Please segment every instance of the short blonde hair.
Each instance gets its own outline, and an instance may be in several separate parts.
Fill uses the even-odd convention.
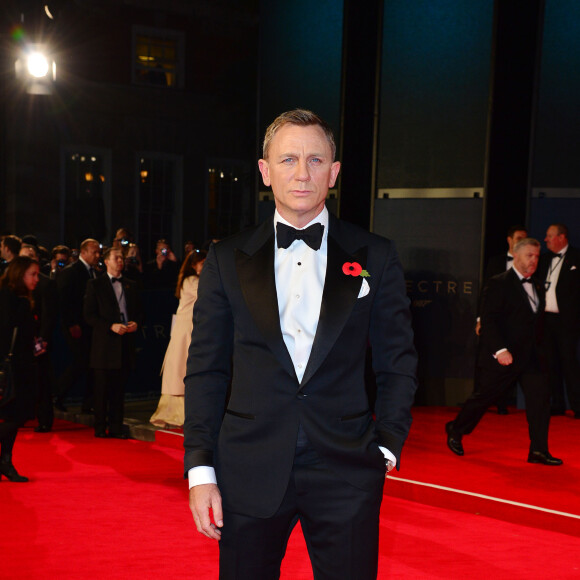
[[[311,111],[303,109],[295,109],[281,114],[274,120],[266,130],[263,145],[263,158],[267,160],[270,146],[272,140],[280,128],[287,124],[302,126],[318,126],[323,130],[331,149],[332,157],[333,162],[336,155],[336,145],[333,132],[329,125],[317,115]]]

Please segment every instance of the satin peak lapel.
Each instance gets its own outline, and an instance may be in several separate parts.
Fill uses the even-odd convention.
[[[283,339],[280,324],[274,269],[274,233],[270,221],[269,228],[261,227],[256,234],[244,248],[235,250],[235,257],[236,269],[242,292],[246,305],[255,323],[269,347],[282,365],[292,376],[296,376],[291,359]]]
[[[316,334],[307,367],[301,385],[301,389],[313,375],[323,362],[334,345],[349,318],[358,298],[363,278],[359,276],[345,275],[342,269],[346,262],[357,262],[366,270],[367,247],[362,247],[351,254],[345,250],[329,233],[328,242],[327,268],[321,306],[320,316]]]

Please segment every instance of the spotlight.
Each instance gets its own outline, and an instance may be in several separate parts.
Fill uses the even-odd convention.
[[[56,81],[56,64],[45,45],[37,44],[29,44],[24,46],[19,58],[15,61],[15,69],[17,78],[22,81],[26,89],[29,94],[52,94],[52,84]]]

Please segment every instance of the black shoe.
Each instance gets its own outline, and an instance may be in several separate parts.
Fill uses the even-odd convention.
[[[52,428],[46,425],[38,425],[34,430],[34,432],[41,433],[43,433],[50,432]]]
[[[503,406],[498,406],[497,411],[498,415],[508,415],[509,413],[508,408]]]
[[[574,415],[574,419],[580,419],[580,412],[575,412]]]
[[[29,480],[28,478],[19,474],[11,463],[0,463],[0,480],[3,474],[9,481],[16,482],[28,482]]]
[[[110,436],[105,432],[95,432],[95,437],[100,438],[107,438]]]
[[[565,411],[565,409],[557,408],[552,408],[550,411],[550,415],[553,416],[562,416],[566,414]]]
[[[453,421],[451,421],[446,424],[445,428],[447,435],[447,445],[451,451],[457,455],[462,456],[464,455],[464,450],[460,438],[454,437],[453,428]]]
[[[563,464],[563,462],[561,459],[553,457],[551,454],[547,452],[545,453],[537,451],[529,452],[528,461],[529,463],[549,465],[555,466]]]

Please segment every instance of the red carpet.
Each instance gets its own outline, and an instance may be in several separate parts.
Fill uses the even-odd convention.
[[[386,482],[381,525],[380,578],[419,578],[568,579],[580,577],[580,532],[579,461],[580,422],[567,417],[555,417],[551,429],[551,452],[566,461],[562,468],[527,464],[526,423],[522,412],[515,412],[504,418],[489,412],[472,435],[463,439],[467,455],[459,459],[446,449],[443,426],[453,415],[453,409],[415,408],[415,421],[403,458],[402,470]],[[160,433],[156,443],[95,439],[90,428],[59,421],[53,434],[36,434],[28,427],[20,434],[15,447],[15,466],[32,480],[27,485],[0,481],[0,576],[7,579],[66,578],[150,579],[169,576],[184,576],[212,580],[217,579],[217,545],[196,533],[187,505],[187,487],[181,477],[182,453],[178,435]],[[283,580],[305,580],[313,578],[301,534],[296,529],[290,542],[282,573]],[[498,499],[536,507],[514,506]],[[473,497],[465,492],[497,499]]]

